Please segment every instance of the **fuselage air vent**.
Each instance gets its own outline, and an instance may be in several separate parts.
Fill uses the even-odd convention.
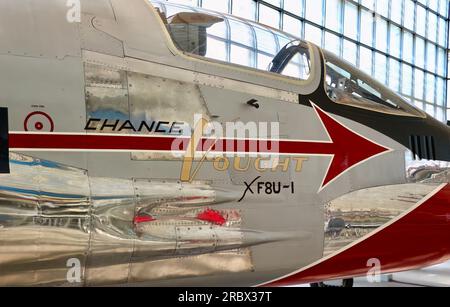
[[[410,135],[410,149],[412,153],[412,158],[415,160],[436,160],[435,149],[435,144],[433,136],[424,136]]]

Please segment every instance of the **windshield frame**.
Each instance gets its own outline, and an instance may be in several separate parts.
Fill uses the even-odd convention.
[[[323,55],[324,65],[324,70],[323,74],[324,78],[324,87],[325,95],[334,103],[341,105],[345,105],[378,113],[395,115],[399,116],[421,118],[427,118],[427,114],[421,110],[409,103],[402,97],[374,78],[357,68],[352,64],[340,58],[334,54],[324,49],[320,49]],[[327,93],[328,89],[326,80],[328,67],[326,62],[331,62],[332,64],[339,63],[339,67],[365,83],[370,87],[377,91],[385,97],[392,97],[392,102],[398,105],[400,109],[393,108],[390,110],[387,108],[382,110],[374,107],[352,104],[350,103],[346,104],[338,102],[329,97]],[[390,104],[387,100],[384,105]],[[374,101],[372,102],[375,104],[378,102]]]
[[[283,73],[289,65],[295,56],[299,55],[303,56],[306,55],[308,60],[310,60],[310,50],[308,46],[304,41],[300,40],[292,41],[283,47],[275,56],[272,60],[269,67],[269,71],[287,76],[289,76]],[[311,63],[307,61],[308,67],[308,76],[311,69]],[[306,52],[300,52],[304,50]]]

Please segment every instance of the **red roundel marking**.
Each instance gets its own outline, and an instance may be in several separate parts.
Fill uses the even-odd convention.
[[[36,130],[42,130],[43,128],[43,124],[41,122],[37,122],[35,125]]]
[[[51,117],[46,113],[39,111],[38,111],[30,113],[25,119],[24,124],[24,130],[27,131],[38,131],[53,132],[54,130],[54,123]]]

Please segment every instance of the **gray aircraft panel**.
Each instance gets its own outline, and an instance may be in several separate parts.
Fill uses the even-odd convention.
[[[10,107],[11,124],[10,131],[23,131],[27,116],[35,112],[45,112],[49,117],[44,124],[52,121],[54,125],[54,131],[63,132],[70,132],[81,131],[84,127],[85,115],[83,66],[80,58],[74,57],[66,57],[62,59],[54,59],[8,56],[0,56],[0,69],[9,73],[0,75],[0,81],[5,89],[0,93],[0,97],[5,106]],[[50,132],[50,128],[47,124],[43,130]],[[28,129],[34,130],[32,126]]]
[[[0,54],[10,54],[40,58],[63,58],[67,56],[80,56],[81,50],[79,37],[78,24],[68,22],[66,18],[68,9],[65,1],[43,0],[38,2],[31,0],[18,1],[10,0],[5,0],[0,2],[0,27],[3,29],[14,29],[14,33],[21,33],[21,35],[9,35],[7,39],[0,40]]]

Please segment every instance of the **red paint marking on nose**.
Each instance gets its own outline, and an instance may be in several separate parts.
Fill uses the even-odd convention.
[[[222,226],[223,225],[226,223],[226,220],[223,215],[219,212],[211,209],[208,209],[203,212],[197,215],[197,219],[203,221],[211,223]]]
[[[136,216],[134,219],[134,224],[138,224],[150,222],[157,220],[153,218],[154,217],[148,216]]]

